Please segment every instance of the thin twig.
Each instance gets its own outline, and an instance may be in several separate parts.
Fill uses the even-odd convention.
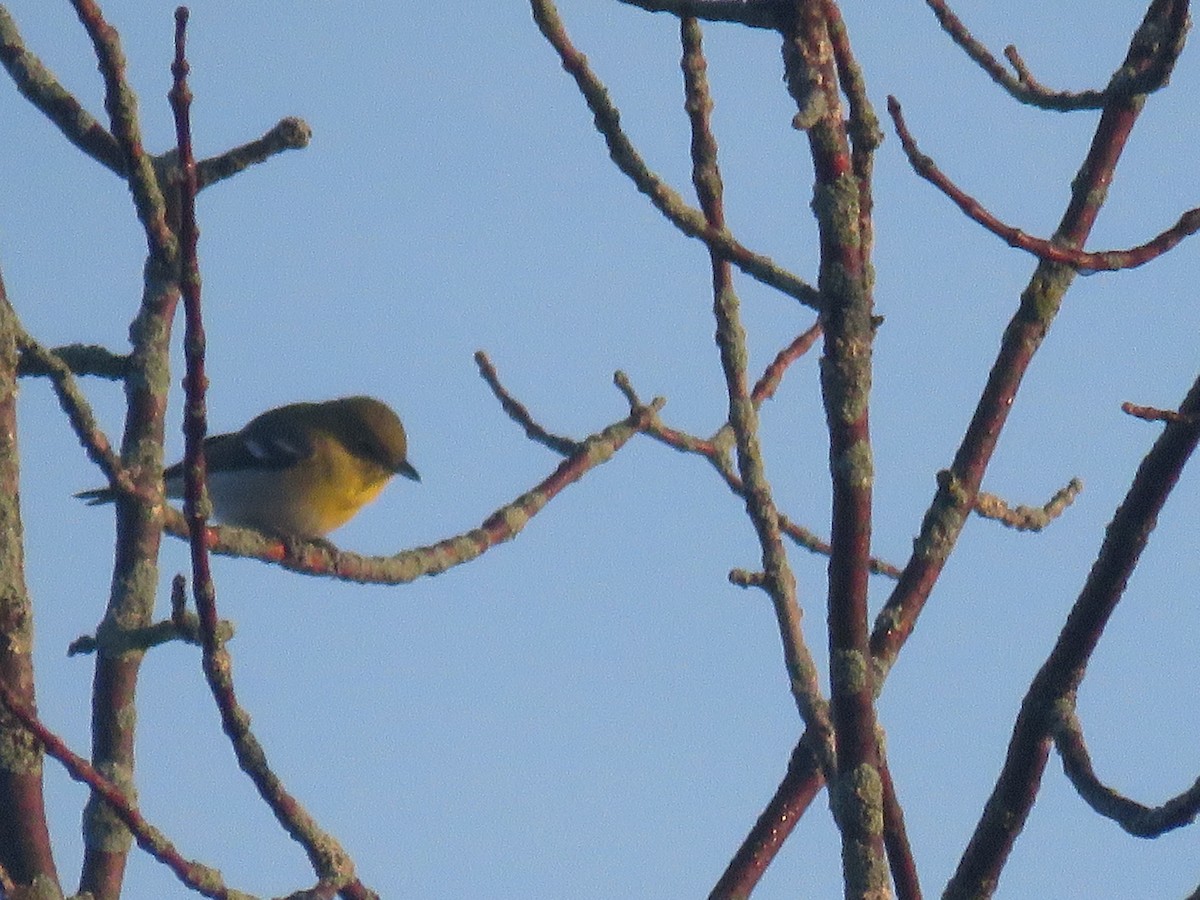
[[[375,897],[374,893],[356,881],[352,859],[333,837],[321,829],[270,768],[264,751],[249,728],[249,716],[238,702],[232,678],[232,659],[219,638],[219,619],[206,539],[207,509],[205,486],[207,471],[204,448],[207,427],[206,404],[205,342],[197,248],[198,231],[195,218],[195,199],[198,187],[189,116],[192,96],[186,79],[190,69],[186,56],[187,8],[176,10],[175,55],[172,67],[173,85],[168,97],[175,119],[180,177],[180,214],[181,284],[185,316],[184,511],[188,526],[192,568],[192,589],[200,624],[203,670],[239,763],[286,832],[303,847],[319,879],[342,890],[347,897]]]
[[[1065,111],[1100,108],[1106,100],[1106,91],[1087,90],[1079,92],[1051,91],[1033,80],[1011,46],[1006,49],[1006,55],[1013,64],[1016,75],[1011,72],[980,42],[976,40],[960,19],[952,12],[945,0],[925,0],[935,14],[943,30],[999,85],[1021,103],[1048,110]]]
[[[763,402],[771,398],[791,364],[808,352],[822,333],[819,319],[808,329],[783,348],[766,368],[751,391],[751,397],[756,406],[761,406]]]
[[[115,490],[130,493],[136,489],[119,457],[101,428],[89,403],[76,382],[74,370],[57,352],[47,350],[22,330],[17,341],[23,360],[30,369],[49,376],[58,401],[89,458],[99,467]]]
[[[569,456],[579,451],[580,445],[578,441],[550,433],[534,420],[526,407],[514,398],[501,384],[495,368],[486,353],[481,350],[475,353],[474,358],[481,375],[501,404],[505,412],[522,428],[529,439],[542,444],[562,456]]]
[[[211,185],[228,178],[285,151],[307,147],[312,137],[312,130],[306,122],[296,117],[288,117],[281,120],[261,137],[216,156],[197,161],[197,189],[202,190]]]
[[[1186,238],[1200,230],[1200,207],[1186,210],[1174,225],[1143,244],[1125,250],[1085,251],[1063,246],[1053,241],[1032,236],[1004,222],[989,211],[977,200],[963,191],[942,172],[931,158],[920,151],[904,120],[900,106],[894,97],[888,97],[888,107],[907,157],[917,174],[935,186],[954,202],[964,214],[1012,247],[1026,251],[1047,262],[1061,263],[1082,271],[1114,271],[1138,267],[1166,253]]]
[[[1185,421],[1187,417],[1183,416],[1179,411],[1160,409],[1153,407],[1134,404],[1130,402],[1124,402],[1121,407],[1124,412],[1134,417],[1149,421],[1172,422]]]
[[[974,511],[982,517],[994,520],[1019,531],[1041,531],[1064,512],[1072,503],[1084,486],[1081,480],[1073,478],[1067,485],[1055,492],[1049,501],[1040,507],[1032,507],[1021,505],[1012,508],[1005,500],[996,495],[980,491],[975,500]]]
[[[738,469],[746,488],[743,494],[746,511],[759,540],[763,573],[761,585],[771,599],[783,645],[785,662],[793,697],[805,725],[824,737],[819,744],[832,765],[832,730],[827,702],[822,695],[817,668],[803,635],[796,583],[783,543],[778,511],[767,479],[759,439],[758,413],[748,385],[746,339],[729,261],[710,251],[717,344],[728,397],[728,417],[737,450]],[[712,101],[707,82],[707,63],[703,54],[701,27],[694,17],[681,18],[682,63],[685,85],[685,108],[690,120],[693,181],[706,219],[713,229],[724,229],[723,187],[718,161],[717,143],[711,128]]]
[[[552,0],[531,0],[535,22],[559,55],[564,69],[572,76],[593,114],[596,128],[604,138],[614,163],[678,229],[688,236],[697,238],[750,276],[814,309],[820,309],[820,296],[817,290],[767,257],[753,252],[738,242],[725,227],[715,228],[706,219],[703,212],[687,204],[678,193],[651,171],[621,127],[619,113],[610,99],[606,88],[589,67],[585,56],[573,46]]]

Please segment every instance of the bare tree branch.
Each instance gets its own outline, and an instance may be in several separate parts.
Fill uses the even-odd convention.
[[[1003,222],[986,209],[980,202],[957,187],[936,165],[930,157],[920,152],[903,118],[900,106],[894,97],[888,97],[888,105],[899,137],[913,169],[947,196],[971,219],[1015,248],[1027,251],[1044,261],[1064,264],[1084,271],[1114,271],[1138,267],[1168,252],[1184,239],[1200,230],[1200,207],[1185,211],[1175,225],[1141,245],[1123,250],[1085,251],[1063,246],[1051,240],[1037,238]]]
[[[1099,641],[1150,536],[1160,512],[1200,440],[1200,421],[1169,423],[1138,467],[1132,484],[1109,526],[1095,563],[1055,645],[1030,686],[1015,723],[1005,762],[970,842],[944,895],[949,900],[979,896],[998,882],[1000,872],[1034,802],[1064,701],[1068,703],[1082,680],[1089,659]],[[1180,409],[1189,415],[1200,411],[1200,377],[1193,384]]]
[[[686,235],[698,238],[750,276],[815,309],[821,307],[818,291],[765,256],[754,253],[739,243],[724,226],[717,229],[707,222],[702,212],[684,202],[681,196],[650,170],[620,126],[619,113],[609,98],[607,90],[591,70],[584,55],[573,46],[551,0],[532,0],[534,18],[543,34],[558,53],[564,68],[574,79],[593,113],[596,127],[605,139],[614,162],[673,224]]]
[[[1072,479],[1068,484],[1056,492],[1048,502],[1040,507],[1018,506],[1012,507],[1000,497],[986,492],[980,491],[975,500],[974,512],[982,517],[991,519],[1019,531],[1041,531],[1068,508],[1082,489],[1083,485],[1079,479]]]
[[[1101,782],[1095,773],[1074,704],[1059,703],[1059,720],[1054,733],[1055,745],[1059,752],[1065,773],[1082,798],[1097,813],[1114,821],[1127,832],[1136,837],[1153,838],[1193,822],[1200,811],[1200,779],[1196,780],[1189,789],[1156,807],[1149,807],[1124,796]]]

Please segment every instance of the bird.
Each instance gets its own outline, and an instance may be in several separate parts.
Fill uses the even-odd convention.
[[[419,474],[407,458],[407,437],[400,419],[386,403],[368,396],[352,396],[320,402],[300,402],[273,408],[255,417],[239,431],[206,437],[204,444],[207,467],[207,486],[215,519],[220,523],[248,527],[279,537],[318,540],[348,522],[366,504],[374,500],[395,474],[419,482]],[[163,471],[165,493],[170,499],[183,497],[184,463],[179,461]],[[75,496],[93,505],[113,502],[116,493],[110,487],[79,492]]]

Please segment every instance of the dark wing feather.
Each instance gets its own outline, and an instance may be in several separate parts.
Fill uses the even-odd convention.
[[[306,432],[268,421],[266,416],[260,416],[240,432],[211,436],[205,440],[205,452],[208,470],[212,472],[257,469],[279,470],[287,468],[310,456],[313,451],[312,443]],[[182,477],[183,465],[180,461],[164,471],[164,478],[169,479]]]

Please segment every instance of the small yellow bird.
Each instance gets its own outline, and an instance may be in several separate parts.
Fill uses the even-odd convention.
[[[363,395],[315,403],[297,403],[274,408],[256,417],[238,432],[209,436],[204,443],[208,473],[207,485],[215,519],[226,524],[250,527],[278,536],[317,539],[346,523],[397,474],[418,482],[419,474],[407,459],[407,437],[398,415],[381,401]],[[183,463],[176,463],[163,472],[167,497],[183,497]],[[110,487],[76,493],[91,505],[112,502],[115,494]]]

